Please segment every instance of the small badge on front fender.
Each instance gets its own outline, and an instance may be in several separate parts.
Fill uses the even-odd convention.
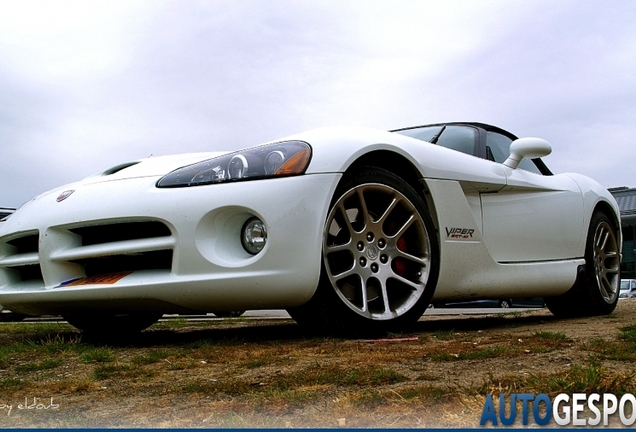
[[[57,197],[56,201],[59,202],[60,202],[68,198],[75,190],[68,190],[63,192]]]

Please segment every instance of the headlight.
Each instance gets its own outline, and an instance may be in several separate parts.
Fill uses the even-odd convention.
[[[250,148],[183,167],[176,170],[166,175],[157,183],[157,187],[179,187],[194,186],[232,181],[259,179],[274,177],[299,175],[304,173],[309,163],[311,156],[311,147],[307,143],[300,141],[287,141]]]

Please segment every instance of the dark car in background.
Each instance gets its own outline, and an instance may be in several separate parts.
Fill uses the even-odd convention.
[[[11,208],[4,207],[0,207],[0,223],[15,211],[15,209]]]
[[[453,302],[449,302],[434,304],[434,307],[443,308],[541,308],[545,307],[545,302],[543,297],[534,297],[532,298],[502,299],[485,299],[469,301]]]

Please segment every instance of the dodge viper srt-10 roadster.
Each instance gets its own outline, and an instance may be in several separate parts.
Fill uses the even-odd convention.
[[[520,138],[500,128],[480,123],[444,123],[386,131],[345,127],[317,129],[239,151],[155,157],[122,164],[72,184],[45,193],[25,204],[0,225],[0,306],[13,312],[36,315],[59,314],[85,333],[138,331],[151,325],[165,313],[198,313],[261,309],[286,309],[299,324],[334,333],[399,331],[416,322],[431,303],[493,298],[544,297],[548,308],[556,315],[610,314],[619,296],[621,235],[618,205],[605,188],[585,176],[570,173],[553,175],[541,158],[551,153],[551,145],[539,138]]]

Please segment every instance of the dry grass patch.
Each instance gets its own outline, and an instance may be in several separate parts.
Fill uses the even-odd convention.
[[[586,365],[571,365],[568,370],[556,373],[539,373],[524,377],[507,375],[498,377],[491,375],[485,380],[483,384],[474,390],[479,394],[490,393],[494,394],[528,392],[537,394],[542,393],[554,396],[560,393],[584,393],[588,394],[597,393],[612,393],[618,396],[628,393],[636,393],[636,372],[613,371],[593,361]]]
[[[23,412],[0,418],[0,427],[336,427],[343,418],[347,427],[477,427],[486,392],[513,392],[544,393],[605,391],[634,392],[633,360],[628,348],[636,343],[636,307],[623,303],[613,316],[559,321],[544,311],[493,317],[426,317],[409,333],[389,336],[392,342],[309,337],[293,321],[232,319],[190,323],[184,320],[162,322],[134,338],[110,343],[88,340],[67,324],[0,324],[0,404],[23,402],[25,397],[54,398],[60,410],[33,415]]]

